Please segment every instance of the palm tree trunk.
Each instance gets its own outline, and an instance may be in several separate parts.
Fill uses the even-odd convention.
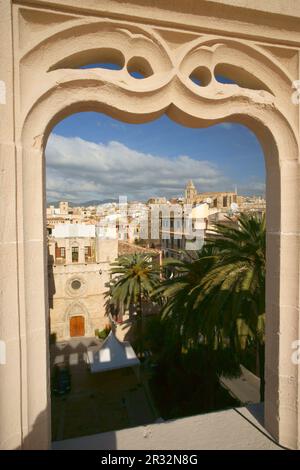
[[[140,353],[144,352],[143,351],[143,323],[142,304],[142,290],[141,281],[139,280],[139,285],[138,302],[137,307],[138,313],[137,311],[138,316],[137,321],[138,322],[137,327],[138,341]]]
[[[231,327],[229,338],[230,349],[236,354],[236,331],[232,328]]]

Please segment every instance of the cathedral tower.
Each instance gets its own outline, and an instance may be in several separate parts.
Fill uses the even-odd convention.
[[[192,180],[190,180],[187,184],[185,190],[185,203],[189,204],[193,204],[197,195],[197,191],[194,184]]]

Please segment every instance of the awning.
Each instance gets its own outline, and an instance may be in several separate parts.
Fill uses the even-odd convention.
[[[87,362],[89,365],[92,373],[102,372],[117,369],[128,367],[132,367],[141,364],[135,353],[130,343],[126,341],[122,342],[118,340],[112,331],[111,331],[101,346],[92,346],[87,349]]]

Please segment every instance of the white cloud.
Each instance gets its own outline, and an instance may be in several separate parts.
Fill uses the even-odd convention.
[[[129,148],[120,142],[112,141],[106,144],[89,142],[77,137],[63,137],[52,133],[49,139],[46,151],[47,175],[47,194],[49,199],[66,199],[76,201],[84,201],[92,199],[118,198],[119,195],[125,195],[130,199],[146,199],[151,196],[160,195],[171,196],[182,195],[187,180],[192,179],[199,190],[203,191],[220,189],[220,185],[228,185],[228,180],[224,177],[216,166],[207,161],[196,160],[184,155],[180,155],[174,158],[168,158],[140,152]]]
[[[254,195],[258,195],[265,194],[266,188],[266,186],[265,181],[260,181],[258,180],[254,177],[249,177],[249,181],[242,183],[237,186],[238,192],[240,194]]]

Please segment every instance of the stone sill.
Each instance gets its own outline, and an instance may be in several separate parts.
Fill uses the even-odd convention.
[[[222,450],[270,450],[281,449],[262,426],[263,406],[259,404],[249,406],[173,420],[111,432],[65,440],[52,443],[52,448],[56,450],[138,450]]]

